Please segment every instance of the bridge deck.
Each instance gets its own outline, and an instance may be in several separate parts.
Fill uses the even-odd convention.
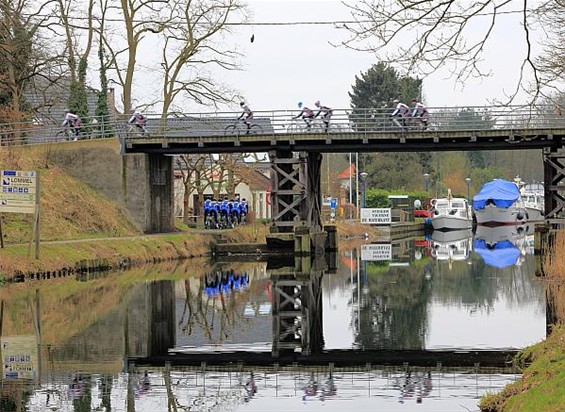
[[[303,133],[285,134],[281,133],[233,136],[180,136],[154,135],[147,137],[129,137],[125,139],[123,149],[125,153],[150,153],[173,154],[196,153],[224,153],[228,152],[245,153],[266,152],[272,150],[306,151],[327,153],[336,152],[395,152],[438,151],[493,150],[510,150],[541,149],[547,147],[561,147],[565,133],[564,129],[516,129],[433,131],[413,131],[399,132],[395,131],[375,132]]]
[[[268,366],[276,363],[282,366],[296,363],[303,365],[325,365],[332,363],[339,366],[364,365],[368,364],[379,365],[402,365],[406,363],[417,366],[435,366],[439,363],[447,367],[472,367],[477,364],[492,367],[505,367],[512,366],[512,359],[519,351],[510,349],[497,351],[471,350],[466,351],[389,350],[369,350],[365,351],[345,350],[331,350],[320,354],[304,356],[299,353],[281,354],[277,358],[273,358],[271,352],[247,352],[243,351],[231,352],[205,352],[185,353],[172,350],[167,354],[141,358],[132,358],[128,360],[138,365],[149,365],[158,366],[168,364],[180,366],[200,366],[203,362],[209,365],[221,365],[242,363],[247,365]]]
[[[248,135],[246,125],[241,122],[233,122],[239,113],[182,114],[164,118],[158,117],[149,118],[147,125],[148,134],[141,136],[117,123],[117,129],[121,139],[124,153],[157,153],[166,154],[235,152],[242,153],[263,152],[274,150],[321,152],[402,152],[428,150],[439,151],[539,149],[547,147],[560,148],[565,131],[565,118],[548,107],[513,106],[509,107],[471,108],[430,108],[430,119],[424,131],[422,122],[417,118],[394,119],[389,117],[390,109],[369,109],[335,110],[328,126],[319,118],[310,121],[310,126],[302,119],[294,119],[296,112],[283,110],[256,113]]]

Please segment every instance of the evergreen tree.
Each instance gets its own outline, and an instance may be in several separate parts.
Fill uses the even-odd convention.
[[[357,131],[382,130],[392,125],[388,117],[394,105],[393,101],[397,99],[408,104],[411,99],[420,97],[422,80],[402,75],[393,68],[388,66],[384,63],[376,63],[367,72],[355,77],[355,82],[349,95],[353,111],[351,119]]]
[[[87,118],[88,114],[87,94],[86,85],[87,63],[86,58],[82,58],[79,60],[78,71],[78,78],[70,84],[70,92],[68,104],[70,111],[80,116],[83,120]]]
[[[391,127],[392,123],[388,116],[393,110],[393,101],[397,99],[407,104],[414,98],[419,98],[421,93],[422,80],[401,74],[393,68],[383,63],[376,63],[367,72],[355,77],[355,82],[349,94],[353,111],[350,119],[357,131],[381,131]],[[395,189],[400,188],[413,189],[421,187],[424,172],[433,173],[432,153],[387,153],[385,154],[362,154],[361,168],[368,173],[367,181],[368,187],[377,187],[383,189]],[[399,172],[402,167],[402,173]]]
[[[100,62],[100,82],[101,88],[98,94],[97,107],[96,105],[95,114],[100,131],[99,136],[104,137],[110,136],[112,132],[109,120],[108,93],[108,83],[106,71],[107,71],[104,59],[104,50],[102,44],[100,44],[98,55]]]

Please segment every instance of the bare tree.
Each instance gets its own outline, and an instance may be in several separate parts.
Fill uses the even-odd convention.
[[[162,50],[161,57],[145,63],[153,71],[162,73],[162,92],[160,98],[163,116],[167,114],[175,102],[180,97],[200,103],[215,104],[232,100],[231,91],[208,75],[206,68],[214,66],[230,70],[238,69],[236,61],[240,56],[237,52],[223,47],[223,36],[229,32],[228,20],[239,16],[244,19],[245,6],[238,0],[121,0],[115,8],[123,20],[114,26],[114,30],[108,29],[103,38],[109,53],[109,63],[117,78],[116,82],[122,87],[124,112],[129,113],[134,107],[134,78],[143,66],[138,60],[142,42],[150,38],[157,50]],[[157,101],[149,102],[146,94],[144,106],[154,105]],[[123,36],[125,41],[114,39]]]
[[[57,72],[61,62],[61,54],[55,52],[50,43],[44,39],[55,33],[46,10],[53,3],[49,1],[39,4],[26,0],[11,1],[7,0],[0,0],[0,117],[7,122],[2,131],[3,138],[19,140],[22,128],[20,122],[28,116],[30,111],[24,109],[25,102],[24,93],[30,89],[35,78],[47,78],[50,73]]]
[[[556,0],[552,1],[547,1],[537,9],[536,14],[540,22],[539,28],[545,31],[541,43],[543,49],[536,61],[540,70],[540,82],[551,90],[557,88],[552,86],[561,82],[562,85],[565,75],[565,1],[561,0]],[[548,93],[544,93],[549,103],[553,103],[558,104],[562,109],[563,105],[563,95],[558,88],[556,93],[552,91]]]
[[[204,192],[207,187],[206,181],[202,178],[206,173],[206,167],[207,155],[195,154],[184,154],[179,156],[175,157],[176,169],[180,171],[184,190],[183,195],[183,220],[186,224],[189,219],[189,200],[190,194],[196,191],[198,195],[198,199],[202,201]]]
[[[70,78],[69,103],[70,109],[84,118],[88,115],[86,83],[88,61],[92,47],[94,32],[93,21],[93,13],[95,0],[88,0],[86,6],[86,26],[76,26],[74,22],[76,20],[70,18],[70,12],[77,7],[77,2],[72,0],[57,0],[58,6],[58,11],[65,34],[66,43],[65,54],[68,59],[68,70]],[[77,32],[86,32],[86,39],[81,45]]]
[[[168,21],[161,17],[161,10],[168,4],[168,0],[120,0],[119,4],[115,7],[123,19],[116,28],[117,36],[125,35],[125,42],[114,42],[114,33],[110,30],[104,33],[104,42],[110,56],[109,65],[113,70],[117,78],[117,83],[122,87],[122,100],[124,113],[130,113],[133,107],[133,95],[134,76],[138,68],[137,59],[142,40],[148,35],[160,33],[165,28]]]
[[[165,117],[177,97],[183,96],[199,104],[211,104],[215,106],[220,103],[231,102],[236,96],[220,83],[209,76],[206,69],[213,66],[222,68],[226,70],[238,70],[237,60],[241,55],[236,51],[222,45],[223,36],[229,32],[230,28],[226,23],[235,15],[244,16],[245,8],[240,0],[176,0],[169,3],[169,16],[167,20],[172,23],[165,25],[162,35],[164,41],[161,64],[163,72],[163,101],[162,112]]]
[[[463,82],[470,77],[490,75],[482,62],[487,44],[492,43],[494,31],[504,15],[510,14],[519,16],[524,47],[519,51],[523,56],[516,87],[509,96],[509,102],[522,90],[533,92],[533,100],[538,97],[551,78],[540,76],[544,68],[534,56],[541,51],[538,44],[533,43],[532,35],[539,22],[548,18],[559,18],[562,25],[563,13],[563,0],[547,0],[535,3],[522,0],[482,0],[473,2],[450,0],[439,1],[431,0],[362,0],[358,2],[347,4],[357,24],[343,25],[353,36],[343,44],[353,49],[374,52],[384,61],[404,68],[411,72],[417,70],[425,75],[449,63],[457,80]],[[526,84],[525,80],[528,74],[533,76],[533,84]],[[551,38],[562,38],[562,34],[552,33]],[[551,25],[551,30],[555,29],[556,25]],[[480,30],[480,35],[476,34],[475,30]]]

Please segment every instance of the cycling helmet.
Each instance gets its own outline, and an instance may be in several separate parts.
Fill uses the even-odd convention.
[[[244,106],[245,104],[245,102],[241,101],[240,104],[240,106]]]
[[[320,105],[320,101],[319,100],[315,102],[315,106],[319,107]]]
[[[398,99],[394,99],[393,102],[395,104],[399,103],[399,100]]]
[[[303,104],[302,102],[298,102],[298,107],[301,108]]]

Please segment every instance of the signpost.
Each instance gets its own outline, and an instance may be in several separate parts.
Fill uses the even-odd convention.
[[[9,170],[0,170],[0,182],[1,186],[0,195],[0,213],[16,213],[35,214],[33,233],[35,240],[35,258],[39,258],[39,195],[39,176],[37,172],[33,171]]]
[[[392,244],[363,244],[361,248],[361,260],[366,261],[388,261],[392,260]]]
[[[361,208],[361,215],[360,224],[391,224],[391,208]]]

